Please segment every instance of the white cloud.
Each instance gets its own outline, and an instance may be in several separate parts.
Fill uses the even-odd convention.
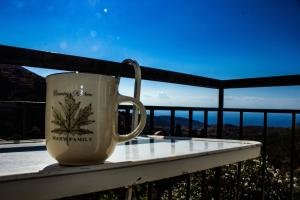
[[[91,48],[92,53],[93,52],[97,52],[99,50],[99,46],[97,45],[93,45]]]
[[[215,107],[217,104],[217,99],[218,98],[213,95],[199,95],[195,94],[193,95],[186,91],[175,91],[177,92],[166,90],[168,91],[162,91],[146,88],[148,89],[142,89],[141,94],[141,101],[146,105],[150,105],[171,106],[178,106],[205,107]]]
[[[68,48],[68,45],[66,41],[62,41],[59,43],[59,47],[62,49],[64,49]]]
[[[152,98],[152,96],[148,94],[143,94],[143,97],[146,98]]]
[[[224,99],[224,101],[240,102],[249,103],[255,103],[259,102],[264,101],[267,99],[263,97],[249,96],[225,96]]]
[[[200,88],[163,83],[156,83],[148,81],[142,80],[141,101],[146,105],[174,106],[207,107],[218,107],[218,91],[211,89]],[[290,94],[286,95],[276,95],[268,96],[267,97],[268,93],[256,94],[247,94],[243,93],[231,94],[226,95],[225,92],[224,107],[231,108],[265,108],[300,109],[300,94],[295,97]],[[120,85],[122,89],[120,90],[122,94],[132,96],[133,92],[134,79],[124,80]]]
[[[162,99],[170,99],[170,97],[164,92],[163,91],[159,92],[159,94],[157,96],[157,98]]]
[[[225,107],[232,107],[237,108],[235,107],[246,108],[267,108],[265,109],[271,108],[292,109],[294,108],[299,109],[300,107],[300,98],[294,97],[296,98],[290,97],[271,97],[251,96],[225,96]]]

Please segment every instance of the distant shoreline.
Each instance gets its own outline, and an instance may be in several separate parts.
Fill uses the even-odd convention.
[[[268,127],[273,127],[290,128],[292,124],[292,115],[290,114],[268,114]],[[261,113],[245,113],[244,116],[244,126],[263,126],[263,114]],[[239,113],[226,113],[225,111],[224,116],[224,124],[239,126]],[[217,113],[215,112],[209,112],[208,117],[208,125],[212,125],[217,124]],[[193,119],[194,121],[198,121],[199,123],[203,123],[203,113],[199,112],[194,112]],[[170,117],[170,115],[168,115],[168,111],[155,111],[155,117],[161,116],[164,117]],[[175,117],[177,117],[184,118],[188,120],[188,112],[185,112],[187,113],[180,111],[182,112],[176,113],[175,111]],[[300,123],[300,115],[297,115],[298,119],[296,123],[298,126]],[[176,125],[176,120],[175,123]]]

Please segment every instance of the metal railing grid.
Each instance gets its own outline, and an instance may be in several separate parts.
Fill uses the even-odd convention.
[[[170,111],[170,136],[175,136],[175,121],[176,111],[188,111],[188,134],[192,137],[193,125],[193,113],[196,111],[203,111],[203,117],[202,137],[207,137],[208,125],[208,116],[211,111],[217,112],[217,125],[216,138],[223,138],[223,112],[235,112],[239,113],[239,123],[240,131],[237,139],[244,139],[244,114],[250,112],[263,113],[262,154],[262,158],[263,162],[262,166],[261,199],[265,199],[264,190],[265,185],[264,181],[266,164],[266,143],[268,139],[267,135],[268,129],[268,113],[286,113],[292,116],[290,149],[291,153],[290,164],[290,199],[294,199],[294,190],[293,185],[295,158],[295,144],[296,114],[300,114],[300,110],[282,109],[257,109],[235,108],[224,108],[224,92],[226,89],[258,87],[293,86],[300,85],[300,75],[281,76],[228,80],[220,80],[198,76],[145,67],[141,67],[142,75],[142,79],[147,80],[165,82],[216,89],[219,91],[218,98],[218,108],[186,107],[156,106],[146,106],[146,109],[149,110],[149,119],[148,134],[153,134],[155,130],[155,124],[154,122],[156,110],[166,110]],[[0,45],[0,63],[3,64],[27,66],[72,71],[76,71],[103,74],[125,77],[134,77],[134,72],[131,66],[121,63],[61,54],[47,52],[8,46]],[[220,180],[221,168],[215,168],[215,185],[214,199],[220,199]],[[241,172],[241,163],[238,163],[237,172],[237,198],[238,200],[240,190],[239,183]],[[190,176],[186,176],[187,185],[186,190],[186,198],[189,199],[190,195]],[[152,199],[152,183],[148,183],[148,198]],[[120,106],[120,109],[124,109],[129,117],[131,106]],[[21,104],[29,104],[32,102],[14,102]],[[205,180],[206,173],[202,172],[201,177]],[[202,192],[206,186],[204,182],[201,187]],[[172,199],[172,192],[169,190],[169,199]],[[0,105],[13,102],[7,102],[0,101]],[[38,104],[43,106],[43,103]]]

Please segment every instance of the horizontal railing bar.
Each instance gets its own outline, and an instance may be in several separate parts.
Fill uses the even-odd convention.
[[[159,111],[168,110],[185,111],[193,110],[194,111],[206,111],[204,110],[213,111],[217,111],[217,108],[207,107],[179,107],[173,106],[175,107],[171,106],[145,106],[146,109],[161,110]],[[119,107],[122,108],[123,104],[122,106]]]
[[[242,108],[223,108],[222,111],[225,112],[242,112],[240,111],[247,113],[247,112],[254,113],[252,112],[259,113],[265,113],[263,112],[272,113],[276,113],[281,114],[288,113],[286,114],[293,113],[300,113],[300,110],[286,109],[268,109]],[[167,106],[145,106],[146,109],[161,110],[170,110],[187,111],[191,110],[196,111],[206,111],[204,110],[211,111],[218,111],[218,108],[208,107],[185,107]],[[122,110],[122,106],[129,106],[127,105],[121,105],[120,107]]]
[[[22,48],[3,45],[0,45],[0,63],[5,64],[18,65],[62,70],[104,74],[109,75],[134,78],[134,71],[133,67],[125,64],[116,62],[90,58],[62,54],[42,51]],[[220,85],[220,81],[216,79],[192,75],[147,67],[141,67],[142,77],[145,80],[164,82],[187,85],[203,87],[214,88],[218,88]]]
[[[49,52],[4,45],[0,45],[0,64],[6,64],[27,66],[70,71],[76,71],[103,74],[134,78],[134,71],[131,66],[121,63],[97,59],[83,57]],[[164,82],[202,87],[231,89],[236,88],[263,87],[286,86],[293,86],[300,85],[300,75],[274,76],[270,77],[248,78],[243,79],[221,80],[193,75],[146,67],[141,67],[144,80],[149,80],[153,81]]]
[[[269,77],[251,78],[241,79],[223,80],[222,82],[222,86],[226,89],[242,88],[261,87],[266,87],[285,86],[295,86],[300,85],[300,75],[289,75],[285,76],[275,76]]]
[[[226,112],[242,112],[240,111],[246,112],[250,112],[265,113],[263,112],[271,113],[275,113],[282,114],[287,113],[287,114],[295,112],[296,113],[300,113],[300,110],[288,109],[260,109],[252,108],[254,109],[250,108],[224,108],[223,111]]]
[[[4,101],[0,101],[0,105],[1,103],[5,104],[3,103],[12,104],[45,104],[45,102],[41,101],[19,101],[21,100],[15,101],[16,100],[10,101],[5,101],[7,100]]]
[[[287,114],[294,113],[299,114],[300,110],[298,109],[265,109],[247,108],[223,108],[222,110],[225,112],[242,112],[246,113],[248,112],[253,113],[251,112],[259,113],[263,113],[265,112],[270,113]],[[151,106],[145,105],[146,110],[158,110],[162,111],[167,110],[188,111],[190,110],[197,111],[218,111],[218,108],[210,107],[193,107],[173,106]],[[24,101],[0,101],[0,105],[2,103],[9,103],[14,104],[12,103],[27,104],[44,104],[45,102]],[[121,109],[125,109],[129,107],[133,107],[130,105],[120,105],[119,108]]]

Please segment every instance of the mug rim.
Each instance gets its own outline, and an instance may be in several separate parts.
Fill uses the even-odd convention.
[[[72,72],[62,72],[50,74],[45,77],[46,79],[47,80],[52,77],[54,77],[66,75],[74,75],[78,76],[82,75],[85,76],[89,76],[100,77],[100,76],[112,79],[114,80],[118,78],[115,77],[110,75],[106,75],[93,73],[86,73],[74,71],[70,71]]]

